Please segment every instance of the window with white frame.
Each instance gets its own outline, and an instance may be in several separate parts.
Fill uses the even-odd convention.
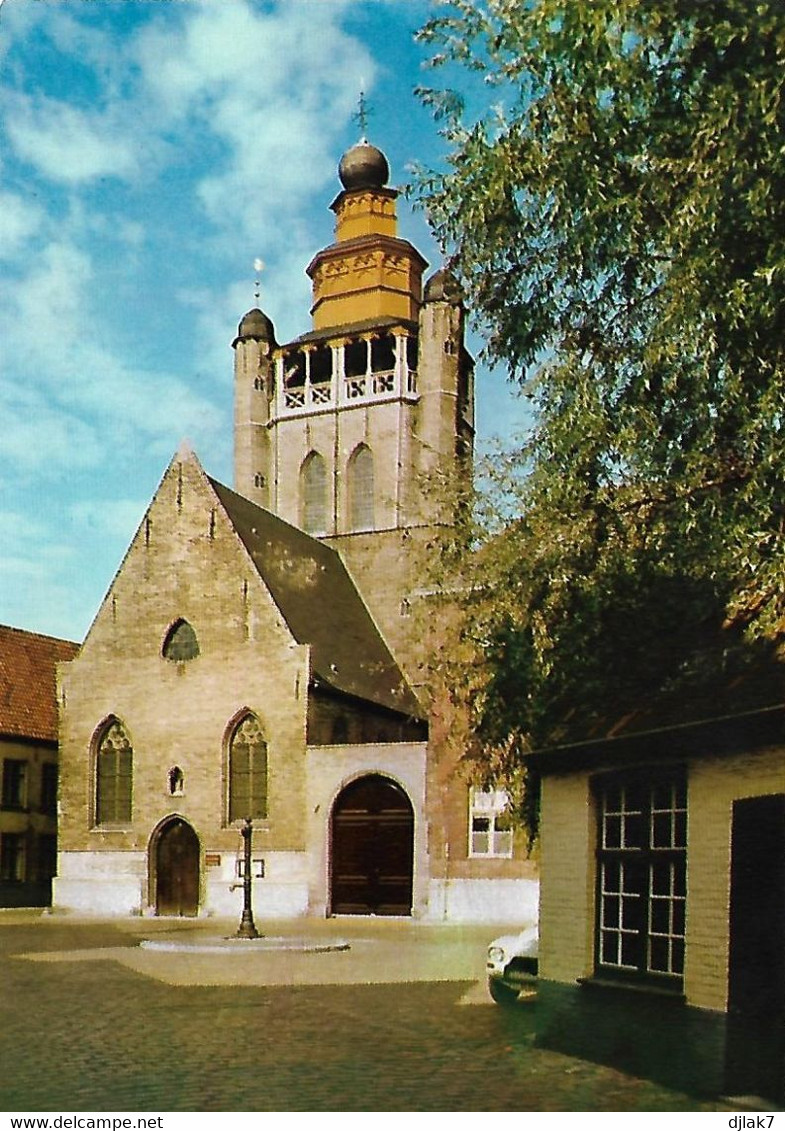
[[[687,882],[686,871],[687,802],[686,777],[681,769],[650,777],[626,775],[607,776],[595,782],[599,813],[598,844],[597,973],[648,978],[680,985],[684,967]]]
[[[469,856],[474,857],[513,857],[513,835],[511,821],[509,794],[503,790],[484,790],[470,788],[469,840]]]

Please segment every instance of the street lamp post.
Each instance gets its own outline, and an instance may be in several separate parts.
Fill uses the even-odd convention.
[[[236,938],[249,939],[259,938],[260,934],[254,924],[252,905],[252,822],[250,817],[246,817],[241,832],[244,842],[243,909],[240,924],[236,933]]]

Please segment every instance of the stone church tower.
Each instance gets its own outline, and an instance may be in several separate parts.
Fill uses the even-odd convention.
[[[331,207],[335,215],[335,242],[317,253],[306,270],[312,281],[312,328],[289,343],[277,344],[272,322],[259,308],[242,318],[235,343],[235,487],[238,492],[339,550],[383,633],[415,685],[419,684],[411,615],[422,590],[423,556],[437,527],[452,521],[451,486],[470,473],[474,431],[472,362],[464,346],[463,310],[450,278],[440,270],[423,286],[424,258],[397,233],[396,190],[388,186],[389,170],[384,153],[364,140],[344,154],[338,170],[342,188]]]
[[[253,885],[265,915],[410,915],[438,919],[533,922],[537,890],[534,867],[509,824],[505,791],[479,788],[468,778],[443,701],[427,688],[420,642],[450,607],[428,597],[426,557],[455,515],[450,486],[470,476],[473,435],[472,366],[463,344],[463,310],[448,277],[439,271],[423,286],[424,259],[399,235],[387,162],[381,151],[362,141],[341,160],[335,242],[316,254],[307,270],[313,282],[312,328],[293,341],[279,345],[270,318],[254,308],[241,321],[235,347],[235,491],[211,478],[187,445],[174,455],[75,660],[60,667],[60,816],[55,905],[81,911],[124,914],[235,916],[240,904],[239,828],[247,815],[254,821]]]

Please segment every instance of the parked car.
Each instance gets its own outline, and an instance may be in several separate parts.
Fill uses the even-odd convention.
[[[520,993],[525,990],[532,992],[535,986],[538,969],[538,931],[536,925],[526,928],[516,935],[505,935],[495,939],[488,947],[486,967],[489,993],[495,1002],[501,1005],[508,1005],[517,1001]]]

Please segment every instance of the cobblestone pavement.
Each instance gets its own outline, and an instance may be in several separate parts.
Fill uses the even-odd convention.
[[[484,949],[497,928],[425,926],[403,921],[357,920],[261,925],[266,934],[345,938],[351,949],[332,953],[284,955],[141,950],[141,939],[178,940],[188,946],[222,937],[237,925],[210,921],[78,920],[65,916],[0,911],[0,1111],[18,1111],[230,1111],[705,1111],[728,1110],[598,1066],[535,1047],[536,1003],[503,1010],[489,1002],[483,979]]]

